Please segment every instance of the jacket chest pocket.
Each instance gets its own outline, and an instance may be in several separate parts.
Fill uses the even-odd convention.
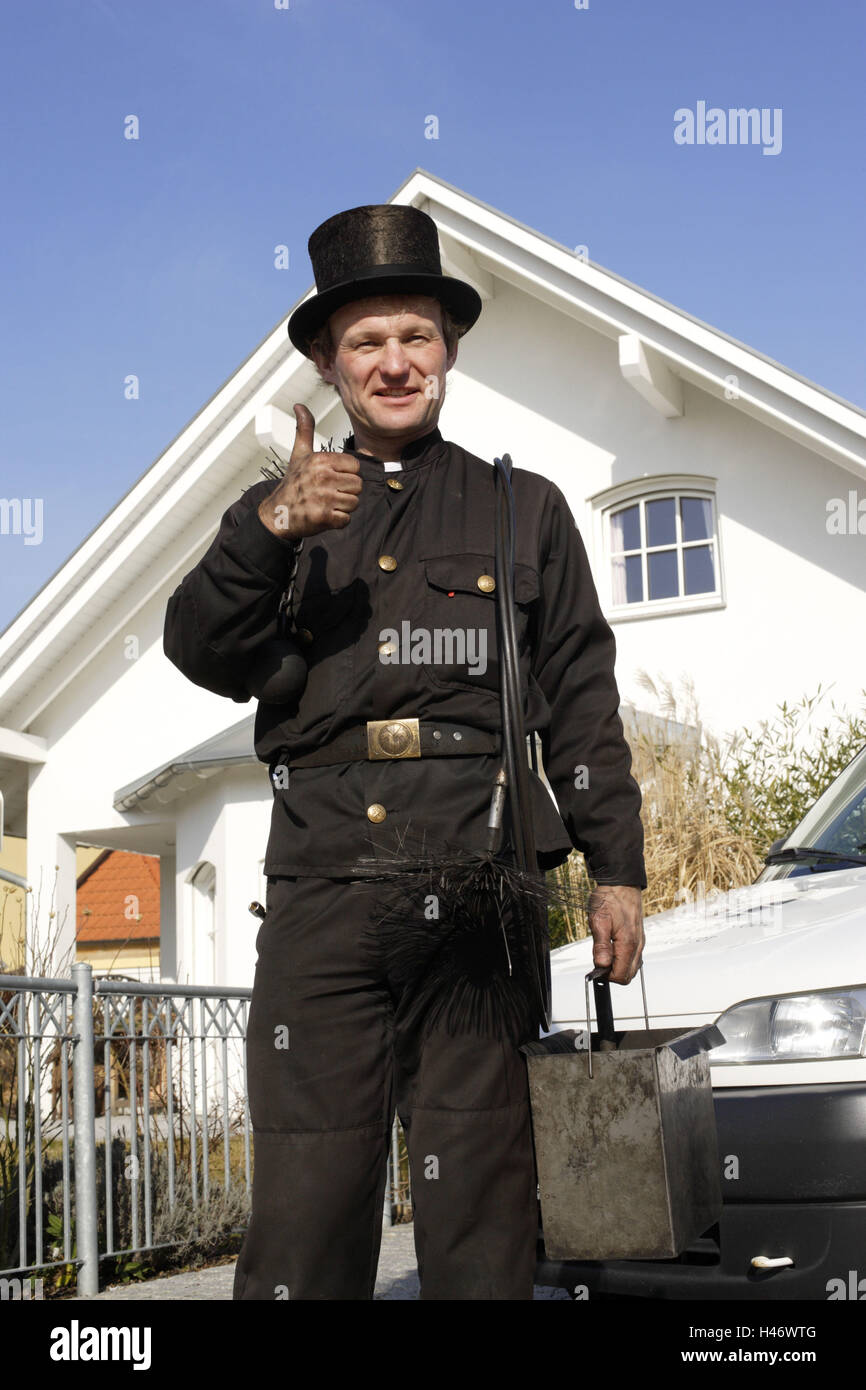
[[[427,646],[421,662],[432,684],[438,687],[499,690],[497,625],[498,596],[495,588],[495,556],[482,553],[460,553],[423,558],[420,562],[424,575],[423,632]],[[523,652],[527,643],[534,604],[540,594],[538,573],[527,565],[516,564],[514,581],[515,621],[519,650]]]

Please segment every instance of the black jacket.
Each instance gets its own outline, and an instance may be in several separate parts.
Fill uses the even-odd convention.
[[[255,753],[273,768],[368,720],[416,716],[498,730],[499,705],[494,592],[482,577],[494,575],[494,468],[433,430],[404,449],[399,472],[385,472],[381,461],[356,451],[351,434],[342,448],[359,458],[363,490],[349,525],[305,540],[295,583],[294,617],[309,665],[307,684],[293,707],[259,704],[255,724]],[[639,788],[630,773],[631,754],[623,734],[614,670],[615,638],[601,611],[582,538],[560,489],[538,474],[515,468],[512,480],[516,507],[515,589],[527,728],[540,732],[544,768],[561,814],[539,778],[534,776],[536,839],[542,868],[562,862],[573,845],[584,854],[596,882],[646,887]],[[276,787],[265,873],[337,876],[358,874],[358,857],[392,852],[406,828],[430,840],[481,848],[498,757],[491,755],[349,762],[334,766],[291,769],[288,788]],[[277,635],[278,608],[293,548],[266,529],[256,507],[277,485],[265,480],[253,485],[226,511],[212,545],[168,600],[164,634],[165,655],[193,682],[242,704],[251,698],[244,680],[262,642]],[[433,633],[473,632],[475,642],[464,651],[433,642]],[[388,812],[382,824],[371,824],[366,809],[376,803]],[[380,654],[380,645],[396,635],[399,660]],[[421,629],[430,635],[431,649],[415,645]]]

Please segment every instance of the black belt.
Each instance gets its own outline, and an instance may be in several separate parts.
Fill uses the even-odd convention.
[[[330,765],[359,760],[395,760],[433,756],[456,756],[498,754],[501,746],[499,733],[455,723],[414,718],[395,718],[368,722],[347,730],[323,746],[297,756],[285,748],[272,764],[292,768]]]

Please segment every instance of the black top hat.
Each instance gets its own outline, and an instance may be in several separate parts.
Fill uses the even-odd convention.
[[[293,345],[310,358],[309,341],[335,310],[350,302],[372,295],[400,292],[431,295],[448,309],[458,326],[460,336],[471,328],[481,313],[482,302],[476,290],[462,280],[442,274],[436,224],[431,217],[414,206],[387,204],[361,206],[336,214],[317,227],[309,238],[308,247],[318,294],[301,304],[289,318],[288,332]]]

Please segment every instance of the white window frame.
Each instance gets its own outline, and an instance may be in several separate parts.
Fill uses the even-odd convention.
[[[717,479],[706,475],[668,474],[664,475],[647,475],[604,490],[589,499],[593,509],[595,553],[602,558],[597,568],[597,588],[605,617],[612,623],[726,607],[725,587],[721,548]],[[672,598],[649,600],[628,604],[614,604],[612,578],[612,553],[610,543],[610,514],[626,506],[683,494],[703,498],[711,503],[712,534],[707,539],[713,546],[717,587],[712,593],[691,595],[682,594]],[[676,508],[678,583],[683,588],[683,543],[680,530],[680,510]],[[647,548],[642,546],[644,593],[648,593]]]

